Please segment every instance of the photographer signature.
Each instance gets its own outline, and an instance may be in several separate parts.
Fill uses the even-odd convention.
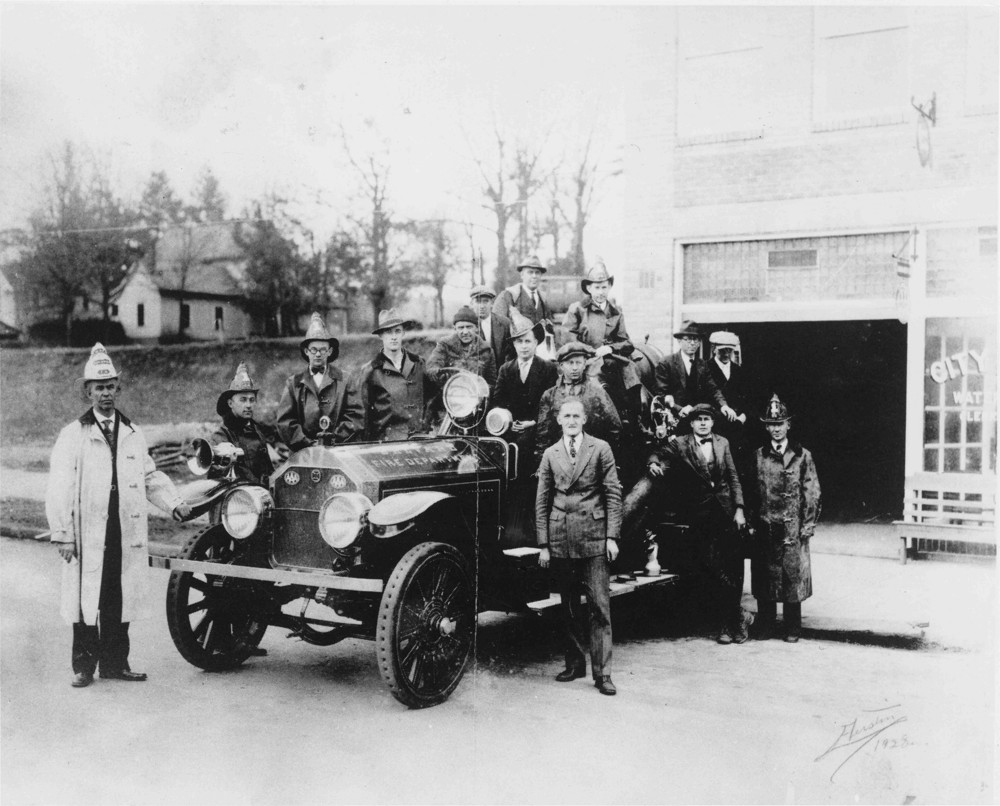
[[[903,748],[912,744],[905,735],[898,739],[882,736],[886,731],[907,721],[907,717],[902,713],[900,704],[877,709],[860,711],[862,715],[839,725],[840,733],[834,741],[815,761],[819,761],[840,750],[847,751],[846,755],[830,776],[831,783],[839,771],[864,748],[870,745],[875,749]]]

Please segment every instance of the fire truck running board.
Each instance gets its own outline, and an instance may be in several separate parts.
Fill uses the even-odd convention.
[[[347,590],[374,593],[381,593],[384,587],[383,580],[342,576],[315,571],[302,571],[264,568],[155,556],[150,556],[149,561],[150,566],[170,570],[218,576],[228,576],[312,587],[322,587],[339,590]]]
[[[610,587],[610,598],[630,593],[640,588],[670,584],[674,583],[679,578],[677,574],[662,573],[657,576],[647,576],[639,575],[628,581],[616,581],[621,575],[613,575]],[[561,600],[557,593],[544,599],[528,603],[527,607],[534,612],[541,613],[558,606]],[[581,595],[581,602],[585,599]]]

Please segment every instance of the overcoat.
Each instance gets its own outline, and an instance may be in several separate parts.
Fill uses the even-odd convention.
[[[627,332],[623,312],[609,301],[605,312],[595,304],[589,296],[584,300],[572,303],[564,316],[562,325],[575,339],[596,349],[606,345],[612,347],[612,354],[618,357],[605,356],[602,362],[604,372],[620,373],[624,390],[640,384],[640,378],[631,358],[635,349]]]
[[[75,543],[77,555],[70,563],[63,563],[61,613],[67,623],[96,624],[101,585],[109,502],[112,480],[112,453],[92,409],[61,430],[51,455],[45,509],[53,543]],[[116,459],[122,546],[122,622],[130,622],[145,614],[141,603],[148,560],[147,500],[169,513],[183,502],[170,479],[155,467],[142,432],[120,412]]]
[[[316,436],[320,431],[319,419],[323,416],[329,417],[331,423],[330,432],[335,431],[341,422],[345,406],[347,385],[342,371],[334,365],[328,363],[320,385],[316,385],[313,375],[307,370],[292,375],[286,381],[277,410],[276,425],[279,435],[293,452],[316,443]]]
[[[707,403],[719,409],[728,402],[714,381],[704,361],[697,357],[692,360],[691,378],[689,377],[680,352],[675,352],[662,359],[655,367],[655,395],[671,395],[674,399],[674,408],[677,412],[685,406]]]
[[[521,382],[519,365],[516,359],[507,362],[500,368],[492,405],[510,410],[514,420],[535,420],[536,425],[519,433],[510,430],[504,435],[506,440],[518,445],[518,477],[529,475],[536,469],[540,456],[535,455],[537,425],[540,401],[544,392],[555,384],[558,378],[558,370],[553,362],[534,356],[525,381]]]
[[[451,375],[445,369],[451,367],[467,370],[484,378],[492,390],[497,380],[497,367],[492,349],[486,341],[476,336],[469,345],[463,345],[457,333],[452,333],[436,343],[426,361],[425,370],[430,379],[441,388]]]
[[[404,349],[402,367],[398,371],[381,349],[374,358],[360,367],[349,383],[349,395],[360,400],[359,408],[352,401],[349,407],[362,413],[352,429],[365,441],[390,441],[405,440],[418,433],[425,433],[430,427],[428,403],[434,397],[435,387],[426,374],[423,358]]]
[[[489,343],[493,353],[498,370],[506,361],[517,358],[510,335],[510,321],[507,317],[491,311],[490,318],[490,334]],[[484,333],[480,326],[480,336],[485,337]]]
[[[222,423],[212,435],[213,444],[227,442],[243,450],[245,454],[237,458],[234,464],[235,478],[257,485],[267,487],[274,468],[267,445],[277,446],[279,439],[276,429],[252,419],[249,420],[230,414],[223,417]],[[208,473],[208,478],[220,478],[226,476],[226,470],[212,466]]]
[[[557,420],[559,409],[564,401],[573,398],[579,398],[583,403],[587,419],[585,427],[588,433],[609,443],[616,454],[620,449],[622,427],[621,420],[613,402],[607,392],[598,381],[585,375],[579,383],[569,384],[565,377],[560,377],[554,386],[544,393],[539,404],[536,444],[536,459],[540,460],[541,454],[561,436],[561,429]]]
[[[543,320],[551,318],[551,311],[540,291],[536,290],[539,302],[537,307],[533,304],[530,293],[526,291],[520,282],[503,290],[494,301],[493,312],[505,317],[510,318],[509,312],[512,307],[516,309],[535,324]]]
[[[607,442],[583,433],[576,460],[571,459],[562,438],[544,452],[538,472],[538,488],[536,496],[536,533],[539,546],[548,546],[553,559],[578,559],[604,555],[607,539],[619,540],[621,519],[621,491],[613,454]]]
[[[794,603],[803,601],[812,595],[812,586],[809,542],[814,533],[821,509],[821,492],[814,462],[809,451],[797,443],[789,441],[780,457],[769,443],[756,451],[756,486],[760,504],[756,519],[756,552],[751,564],[752,590],[755,597],[768,601]]]

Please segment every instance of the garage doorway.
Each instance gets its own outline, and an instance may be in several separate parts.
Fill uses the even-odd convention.
[[[906,326],[894,320],[862,321],[712,324],[711,329],[729,329],[740,336],[750,392],[751,438],[756,448],[767,436],[757,419],[773,392],[777,392],[793,413],[792,432],[814,455],[823,492],[823,520],[843,522],[889,522],[901,516],[903,498],[906,407]]]

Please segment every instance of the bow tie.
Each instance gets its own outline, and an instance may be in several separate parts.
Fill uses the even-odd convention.
[[[699,445],[700,444],[712,443],[711,442],[713,437],[709,436],[702,438],[698,438]]]

